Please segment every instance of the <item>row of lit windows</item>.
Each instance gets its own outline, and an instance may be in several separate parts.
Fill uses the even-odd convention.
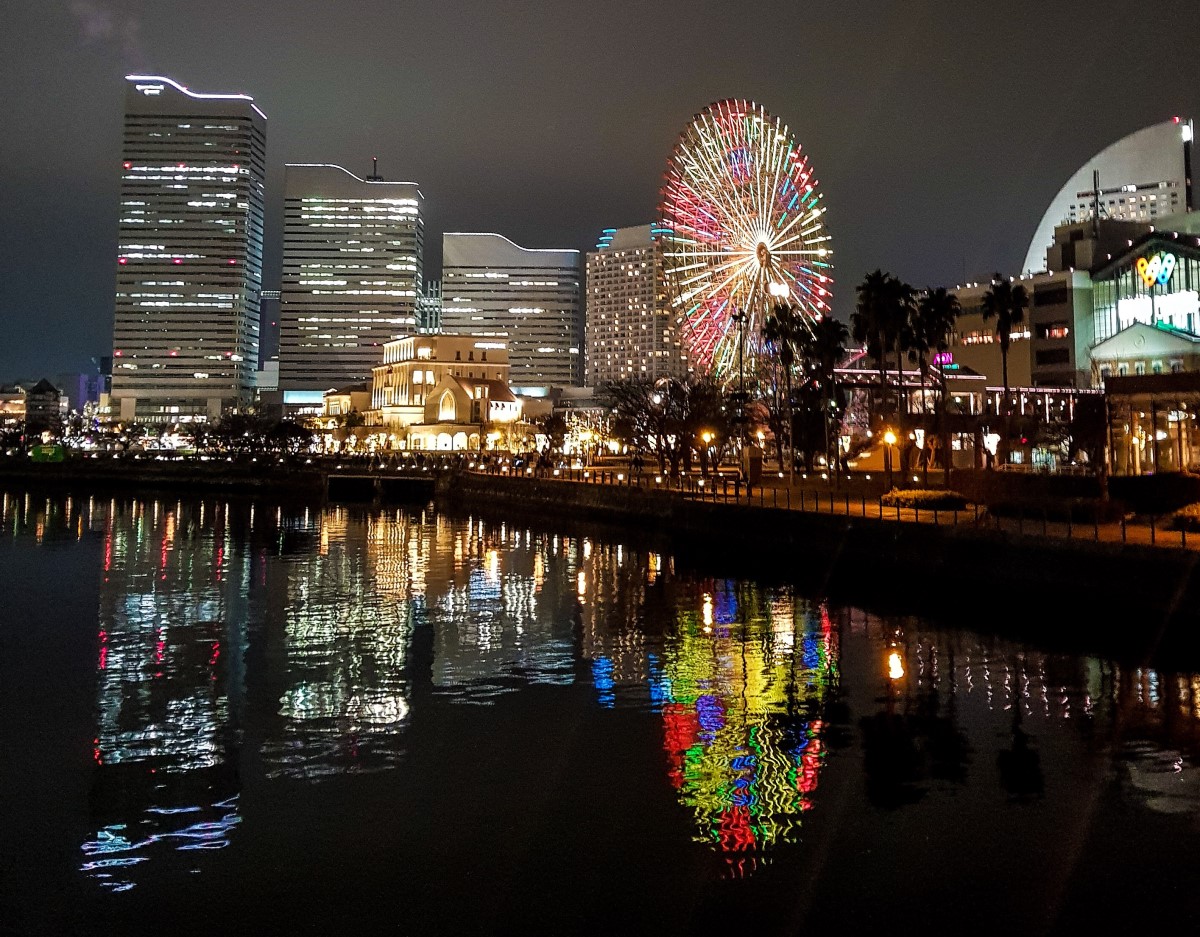
[[[998,339],[994,331],[982,331],[977,330],[959,334],[958,342],[963,345],[988,344],[998,343]],[[1010,341],[1028,340],[1032,336],[1028,329],[1020,331],[1013,331],[1010,335]]]

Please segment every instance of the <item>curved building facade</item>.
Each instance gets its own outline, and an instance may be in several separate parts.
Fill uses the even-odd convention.
[[[1193,210],[1191,177],[1192,121],[1177,118],[1142,129],[1119,140],[1091,158],[1067,180],[1046,210],[1029,246],[1022,270],[1027,273],[1045,270],[1046,249],[1053,243],[1055,226],[1091,219],[1098,201],[1101,218],[1156,224],[1157,219]],[[1096,172],[1099,179],[1099,190],[1095,186]]]

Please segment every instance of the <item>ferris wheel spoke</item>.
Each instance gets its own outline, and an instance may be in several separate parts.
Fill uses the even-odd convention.
[[[805,213],[798,213],[793,219],[779,234],[781,237],[797,225],[815,219],[819,220],[821,216],[821,212],[819,212],[815,209],[810,209],[810,211]]]

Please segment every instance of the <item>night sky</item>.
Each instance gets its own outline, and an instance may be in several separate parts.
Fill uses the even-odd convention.
[[[824,191],[835,254],[835,313],[846,318],[853,306],[853,287],[870,268],[883,267],[919,286],[950,284],[997,269],[1016,273],[1042,211],[1067,177],[1092,154],[1124,134],[1175,115],[1200,117],[1200,0],[1161,0],[1148,6],[1121,0],[980,3],[957,0],[793,0],[754,3],[660,0],[634,2],[397,0],[159,3],[142,0],[7,0],[0,22],[0,69],[5,91],[0,129],[0,381],[85,368],[91,355],[110,354],[124,74],[134,71],[170,76],[197,92],[249,92],[268,116],[267,288],[278,287],[282,165],[286,161],[336,162],[364,175],[377,155],[384,177],[419,182],[426,200],[426,276],[437,276],[443,230],[496,230],[529,247],[593,247],[600,229],[652,221],[662,171],[676,137],[694,113],[720,97],[750,97],[787,123],[808,152]]]

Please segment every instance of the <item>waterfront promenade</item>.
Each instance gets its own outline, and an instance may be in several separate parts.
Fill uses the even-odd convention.
[[[959,511],[903,508],[884,504],[885,480],[877,474],[851,473],[834,482],[823,475],[797,473],[792,479],[780,472],[765,472],[760,484],[747,488],[735,469],[727,466],[706,475],[697,470],[673,475],[653,470],[632,471],[626,463],[607,462],[587,467],[534,467],[515,460],[492,458],[478,462],[472,454],[429,453],[417,460],[371,460],[362,458],[252,457],[120,458],[72,459],[60,464],[35,464],[25,459],[0,458],[0,484],[87,488],[92,486],[158,490],[322,498],[330,494],[330,479],[437,479],[458,474],[502,479],[518,485],[525,480],[577,486],[637,489],[658,498],[857,519],[894,524],[915,524],[1047,539],[1195,551],[1200,550],[1200,534],[1168,529],[1168,515],[1128,515],[1121,519],[1098,521],[1095,509],[1072,514],[1071,506],[1051,503],[996,512],[983,503],[969,503]],[[909,475],[894,480],[897,487],[921,488],[920,476]]]
[[[1002,532],[1020,537],[1038,537],[1200,551],[1200,534],[1166,528],[1167,516],[1139,515],[1112,521],[1098,521],[1093,511],[1086,517],[1072,518],[1068,507],[1065,519],[1052,519],[1045,510],[1017,510],[1015,516],[990,512],[986,505],[969,503],[961,510],[913,509],[885,505],[879,480],[860,474],[843,476],[840,488],[818,476],[799,474],[791,479],[781,473],[766,473],[760,484],[747,488],[732,470],[706,476],[697,472],[676,476],[653,471],[631,472],[625,467],[536,469],[495,463],[482,466],[469,464],[463,470],[475,473],[514,478],[534,478],[566,484],[632,487],[685,499],[755,508],[822,514],[903,524],[920,524]],[[923,487],[915,481],[912,488]]]
[[[432,505],[448,517],[477,516],[512,523],[600,532],[676,558],[713,576],[743,575],[800,583],[811,593],[929,613],[929,601],[946,614],[967,613],[999,631],[1085,647],[1120,647],[1147,658],[1200,659],[1200,567],[1196,536],[1129,519],[1102,523],[1063,521],[1025,514],[1001,518],[981,504],[950,511],[891,507],[881,501],[882,480],[853,476],[836,488],[826,479],[769,477],[747,492],[732,470],[713,475],[630,474],[624,466],[536,468],[511,461],[445,454],[406,462],[332,458],[167,460],[83,459],[48,465],[0,459],[0,491],[34,501],[59,495],[241,500],[286,504]],[[1048,511],[1070,503],[1048,503]]]

